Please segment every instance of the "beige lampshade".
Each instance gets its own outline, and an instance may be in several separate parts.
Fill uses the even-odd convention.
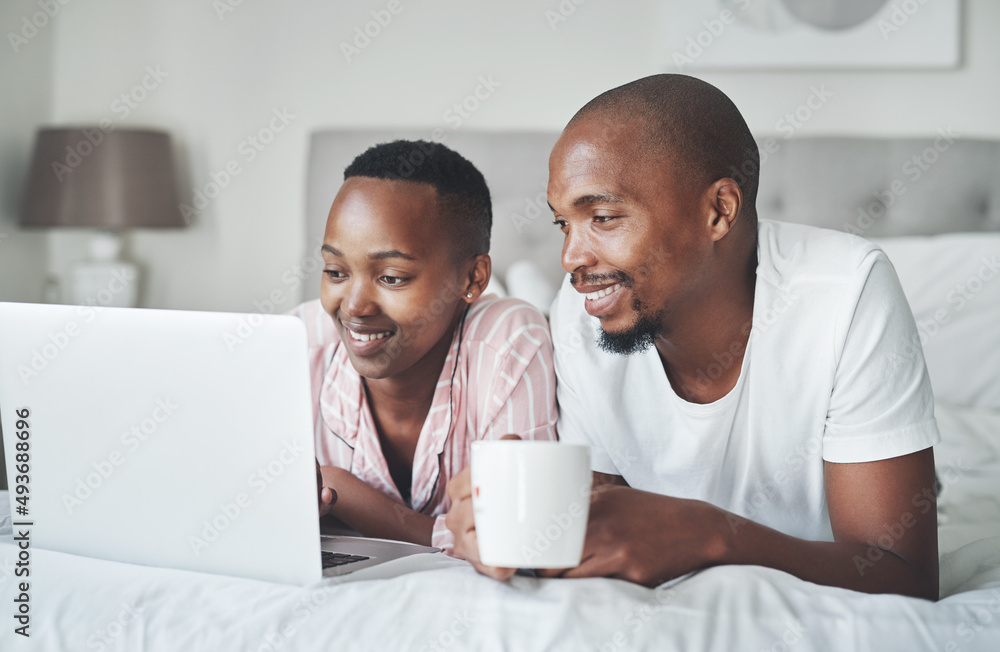
[[[116,129],[110,132],[95,127],[41,129],[37,134],[20,224],[29,227],[91,227],[112,230],[139,228],[161,228],[182,227],[187,225],[180,212],[177,185],[169,135],[163,132],[148,130]]]

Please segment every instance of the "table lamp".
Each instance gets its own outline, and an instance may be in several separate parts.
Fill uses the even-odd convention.
[[[37,134],[20,224],[25,227],[63,227],[96,229],[90,244],[90,259],[72,268],[69,297],[71,303],[107,306],[135,307],[138,297],[139,273],[137,265],[119,259],[122,245],[121,231],[137,228],[179,228],[187,225],[180,212],[176,178],[169,135],[164,132],[150,130],[118,129],[108,132],[95,127],[41,129]]]

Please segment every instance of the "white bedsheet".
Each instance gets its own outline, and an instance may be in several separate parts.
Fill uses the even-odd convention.
[[[943,442],[937,450],[938,469],[945,486],[941,499],[942,600],[936,603],[894,596],[871,596],[807,583],[781,572],[759,567],[719,567],[700,572],[653,591],[618,580],[541,580],[519,576],[503,584],[478,576],[467,564],[438,555],[416,556],[304,588],[186,572],[135,566],[33,549],[31,561],[31,639],[14,635],[15,560],[6,495],[0,495],[0,650],[252,650],[580,650],[973,650],[1000,651],[1000,413],[938,406]],[[386,577],[400,568],[415,571],[393,578]]]

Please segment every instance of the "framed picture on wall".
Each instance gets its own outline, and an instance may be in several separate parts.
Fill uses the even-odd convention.
[[[960,59],[960,0],[668,0],[661,5],[663,28],[666,38],[665,64],[670,71],[790,69],[894,69],[898,68],[941,69],[958,67]]]

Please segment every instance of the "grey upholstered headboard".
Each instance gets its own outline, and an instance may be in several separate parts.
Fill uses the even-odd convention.
[[[762,165],[757,205],[759,217],[852,231],[870,237],[1000,230],[1000,141],[954,140],[943,135],[931,138],[885,139],[843,137],[803,138],[760,137]],[[441,140],[471,160],[482,170],[490,187],[495,208],[491,251],[495,275],[502,279],[510,264],[521,259],[533,260],[557,288],[563,274],[559,262],[562,235],[552,224],[545,200],[548,155],[559,134],[552,132],[497,132],[449,131]],[[330,203],[342,182],[344,167],[368,146],[398,138],[430,139],[430,130],[380,129],[376,130],[324,130],[313,133],[310,146],[307,189],[307,243],[310,253],[319,248]]]

